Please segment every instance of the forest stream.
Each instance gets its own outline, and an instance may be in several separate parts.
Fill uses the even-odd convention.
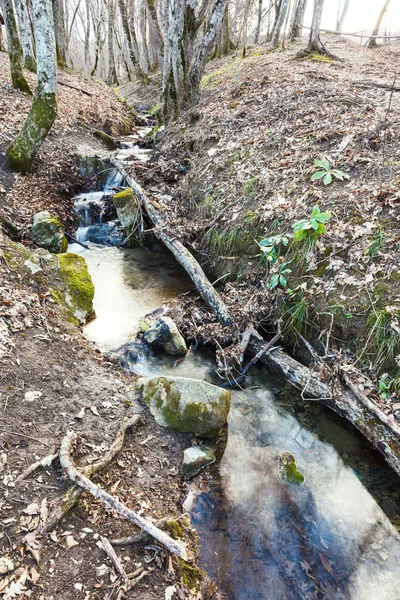
[[[289,600],[309,598],[363,600],[400,600],[400,540],[397,532],[400,497],[398,478],[381,457],[351,425],[317,402],[304,402],[294,390],[285,388],[264,370],[255,368],[243,391],[233,391],[225,446],[217,452],[218,461],[190,483],[189,493],[183,503],[199,533],[200,548],[200,564],[228,598],[234,600]],[[68,250],[85,256],[95,287],[94,307],[97,317],[85,326],[86,337],[104,352],[109,352],[134,339],[140,319],[169,300],[193,287],[186,274],[164,248],[120,248],[121,238],[116,221],[103,222],[104,202],[116,180],[112,172],[103,192],[83,194],[74,200],[80,226],[76,238],[89,245],[88,249],[72,243]],[[143,355],[128,368],[139,375],[158,374],[192,377],[218,384],[212,359],[206,351],[198,350],[184,360],[176,361],[166,356]],[[304,485],[291,485],[279,479],[276,466],[278,455],[285,451],[292,453],[305,480]],[[100,217],[90,216],[87,206],[100,205]]]

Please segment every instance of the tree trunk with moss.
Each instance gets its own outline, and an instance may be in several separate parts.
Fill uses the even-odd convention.
[[[387,11],[390,1],[391,0],[386,0],[385,3],[380,12],[374,29],[372,33],[372,35],[368,43],[368,47],[371,48],[376,48],[377,46],[376,36],[379,34],[379,31],[383,18]]]
[[[215,44],[220,33],[227,2],[227,0],[213,0],[203,2],[199,8],[194,0],[168,0],[165,17],[164,56],[161,103],[162,107],[162,115],[165,122],[176,119],[182,111],[187,110],[194,106],[198,101],[201,79],[210,53]]]
[[[18,21],[21,42],[25,68],[32,72],[36,73],[36,63],[32,49],[30,24],[29,23],[28,8],[26,0],[16,0],[15,5]]]
[[[314,0],[314,9],[309,41],[306,49],[297,54],[297,58],[307,58],[313,56],[323,56],[335,59],[335,56],[327,50],[320,38],[320,34],[322,15],[324,3],[324,0]]]
[[[14,170],[24,173],[30,170],[36,154],[52,126],[57,114],[57,100],[56,96],[57,86],[57,76],[56,51],[52,5],[51,0],[33,0],[33,11],[37,64],[37,79],[34,97],[31,109],[19,133],[7,151],[8,162]]]
[[[118,0],[118,4],[121,18],[122,26],[127,43],[129,51],[130,60],[137,74],[144,82],[148,82],[148,77],[140,65],[135,50],[137,47],[136,34],[134,28],[130,26],[128,19],[126,0]]]
[[[275,49],[278,47],[281,30],[288,10],[289,4],[289,0],[282,0],[278,16],[276,20],[274,29],[272,34],[271,43],[271,49]]]
[[[65,15],[64,4],[63,0],[53,0],[52,3],[53,10],[54,26],[56,50],[57,65],[63,69],[67,68],[66,51],[66,32]]]
[[[19,39],[16,19],[12,0],[1,0],[1,6],[5,24],[7,40],[8,54],[9,58],[12,83],[13,87],[20,90],[28,95],[32,95],[30,88],[24,76],[22,63],[23,59],[21,44]]]
[[[107,82],[109,85],[118,84],[115,64],[114,43],[115,14],[115,0],[109,0],[108,5],[108,71]]]

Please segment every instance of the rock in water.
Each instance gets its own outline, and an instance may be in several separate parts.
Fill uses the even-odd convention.
[[[155,322],[144,334],[144,338],[146,342],[155,348],[163,349],[167,353],[173,355],[185,355],[187,352],[187,348],[186,343],[183,337],[180,333],[176,325],[172,319],[168,317],[162,317]]]
[[[201,471],[201,469],[215,462],[215,455],[213,450],[209,447],[204,445],[194,446],[184,450],[184,457],[182,467],[183,474],[191,478]]]
[[[33,219],[32,240],[40,247],[44,248],[53,253],[62,253],[66,252],[68,246],[68,242],[65,236],[65,228],[59,219],[47,211],[43,211],[34,215]]]
[[[53,298],[60,304],[65,304],[67,307],[80,322],[84,322],[93,311],[94,286],[90,275],[88,271],[86,262],[83,257],[72,253],[59,254],[59,275],[65,286],[65,291],[63,295],[58,291],[53,293]]]
[[[152,414],[159,425],[181,432],[193,433],[205,437],[215,437],[226,422],[230,407],[230,392],[201,380],[176,377],[151,377],[149,378],[140,378],[137,383],[137,387],[142,390],[143,399],[149,407]]]
[[[127,188],[113,196],[113,203],[126,238],[130,237],[127,245],[137,245],[138,240],[133,237],[133,234],[138,230],[141,223],[141,218],[140,203],[131,188]]]
[[[279,475],[282,480],[286,482],[291,484],[300,485],[304,483],[305,479],[304,475],[298,470],[296,464],[294,456],[288,452],[284,452],[279,458]]]

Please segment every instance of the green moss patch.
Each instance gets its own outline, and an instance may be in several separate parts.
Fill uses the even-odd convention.
[[[93,309],[94,286],[86,265],[86,261],[81,256],[71,253],[67,253],[58,255],[59,261],[59,275],[65,285],[65,303],[77,319],[82,322],[92,313]],[[60,298],[58,291],[55,293]]]

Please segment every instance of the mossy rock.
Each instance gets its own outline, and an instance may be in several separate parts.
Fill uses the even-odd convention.
[[[131,188],[128,188],[117,193],[113,197],[113,203],[126,238],[130,237],[127,245],[137,245],[139,242],[138,235],[134,236],[133,234],[138,231],[141,223],[141,217],[140,204],[135,194]]]
[[[304,483],[305,479],[304,475],[298,470],[296,464],[294,456],[288,452],[284,452],[279,458],[279,477],[285,482],[294,485],[300,485]]]
[[[65,227],[59,219],[47,211],[42,211],[42,212],[35,214],[33,218],[32,237],[33,242],[38,246],[47,250],[53,253],[66,253],[68,246],[68,242],[65,236]]]
[[[59,261],[59,275],[65,285],[65,291],[63,295],[59,290],[53,293],[53,297],[58,303],[62,303],[62,298],[65,304],[73,314],[80,322],[84,322],[93,312],[93,301],[95,289],[90,275],[88,271],[86,262],[83,257],[72,253],[67,253],[58,255]]]
[[[153,377],[149,378],[140,378],[137,383],[137,387],[142,391],[144,401],[149,407],[152,414],[159,425],[181,432],[193,433],[202,437],[213,437],[217,435],[226,422],[230,407],[230,392],[203,381],[189,378],[171,377]]]

